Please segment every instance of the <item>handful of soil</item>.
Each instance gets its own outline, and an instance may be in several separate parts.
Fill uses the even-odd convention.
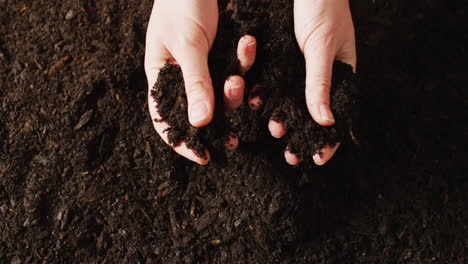
[[[232,8],[227,8],[227,1],[219,1],[220,19],[217,37],[210,53],[209,61],[216,101],[214,119],[210,124],[202,128],[193,128],[188,121],[186,95],[181,71],[178,66],[167,64],[161,71],[152,92],[152,96],[157,104],[161,117],[171,127],[168,132],[169,142],[177,146],[182,140],[201,157],[204,157],[204,148],[209,149],[213,162],[225,164],[227,158],[224,148],[230,129],[239,136],[240,141],[254,144],[258,141],[265,141],[269,134],[266,124],[270,118],[276,121],[282,121],[288,132],[280,141],[283,146],[308,162],[312,160],[313,154],[318,153],[327,145],[334,146],[338,142],[355,142],[353,127],[359,114],[357,80],[351,66],[339,61],[334,61],[331,94],[331,108],[336,121],[333,126],[325,127],[318,125],[312,118],[306,106],[305,91],[305,61],[294,36],[293,17],[293,1],[284,0],[267,2],[259,0],[245,0],[236,2]],[[255,64],[245,77],[246,83],[246,96],[259,96],[263,102],[262,108],[253,111],[245,103],[233,113],[228,115],[224,114],[223,95],[224,80],[230,75],[238,74],[237,61],[234,56],[238,39],[245,34],[251,34],[257,38],[257,56]],[[268,139],[270,144],[279,144],[272,139]],[[249,14],[255,14],[254,20]],[[257,88],[252,91],[254,84]]]
[[[210,153],[211,159],[216,162],[226,162],[226,156],[224,152],[225,143],[229,140],[229,124],[224,116],[222,105],[216,104],[214,117],[211,123],[204,127],[199,128],[191,126],[188,120],[187,101],[183,77],[181,69],[178,65],[170,64],[166,64],[164,68],[159,72],[158,79],[151,93],[157,105],[158,110],[161,117],[170,127],[168,130],[168,137],[169,143],[173,146],[177,146],[183,141],[186,143],[187,147],[193,150],[198,157],[207,158],[205,152],[205,147]],[[218,95],[215,100],[219,101]]]
[[[356,78],[351,66],[340,61],[335,61],[333,65],[333,75],[331,89],[331,108],[335,118],[335,124],[331,126],[325,127],[320,125],[314,121],[306,106],[305,89],[303,84],[296,89],[284,91],[278,100],[278,106],[273,110],[272,117],[274,121],[281,121],[288,132],[282,139],[287,148],[291,153],[295,153],[301,158],[309,158],[317,153],[322,154],[321,150],[326,146],[334,147],[339,142],[348,141],[357,142],[353,130],[353,124],[358,117],[359,113],[358,102],[358,91],[356,83]],[[304,79],[298,80],[303,83]]]

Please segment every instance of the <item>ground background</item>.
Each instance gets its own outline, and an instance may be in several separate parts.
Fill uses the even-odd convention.
[[[231,156],[232,165],[226,169],[195,166],[177,157],[164,145],[153,130],[146,106],[146,83],[143,66],[145,32],[152,1],[22,1],[0,0],[0,216],[0,263],[119,263],[424,263],[466,263],[468,246],[467,225],[468,173],[466,141],[468,134],[468,91],[466,85],[468,26],[465,21],[467,4],[463,1],[362,1],[353,4],[358,46],[358,70],[361,74],[363,139],[360,149],[342,148],[329,165],[304,171],[287,167],[282,160],[271,153],[239,151]]]

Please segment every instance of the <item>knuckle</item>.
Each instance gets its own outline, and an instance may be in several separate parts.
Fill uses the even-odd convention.
[[[311,34],[309,35],[304,44],[303,49],[306,50],[314,50],[321,47],[331,47],[334,42],[334,36],[335,35],[330,32],[325,31],[318,31]]]
[[[201,76],[190,76],[186,78],[186,93],[188,98],[195,98],[204,97],[206,93],[206,87],[207,87],[206,83]]]
[[[312,40],[319,40],[328,36],[332,35],[333,30],[329,29],[329,27],[325,21],[327,21],[324,19],[313,19],[315,20],[311,20],[304,24],[304,26],[297,28],[296,35],[297,38],[301,48],[304,49],[307,43]]]
[[[311,87],[313,90],[317,90],[321,91],[325,90],[326,91],[330,90],[331,82],[330,78],[326,76],[320,75],[314,75],[316,76],[312,76],[311,80],[306,84],[307,87]]]
[[[179,43],[184,46],[187,47],[197,48],[206,46],[206,39],[203,35],[197,34],[191,31],[188,32],[186,31],[181,34]]]
[[[206,33],[202,26],[196,22],[192,21],[188,21],[191,22],[186,24],[189,26],[184,27],[184,29],[180,32],[179,37],[179,43],[184,46],[189,47],[204,48],[208,48],[209,46],[210,41],[207,34]]]

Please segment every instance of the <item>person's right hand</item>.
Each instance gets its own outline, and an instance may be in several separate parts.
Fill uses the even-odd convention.
[[[148,104],[154,127],[163,140],[169,144],[167,133],[168,124],[163,121],[156,121],[161,119],[156,105],[151,97],[151,90],[157,80],[159,71],[168,62],[180,64],[183,75],[187,97],[189,122],[193,127],[201,127],[206,125],[213,119],[214,105],[214,94],[208,66],[208,54],[215,38],[218,22],[218,11],[217,0],[196,1],[192,0],[155,0],[147,31],[145,62],[145,69],[148,81]],[[244,93],[244,79],[239,76],[232,76],[225,82],[224,93],[225,106],[227,110],[233,110],[242,104]],[[240,64],[240,69],[243,74],[251,67],[255,59],[256,47],[256,39],[250,36],[243,36],[239,42],[237,54]],[[193,161],[203,165],[208,163],[210,155],[206,150],[206,160],[200,157],[187,147],[184,142],[180,142],[177,146],[173,146],[174,150],[181,155]],[[233,149],[238,146],[238,137],[231,137],[231,141],[226,144],[226,149]]]

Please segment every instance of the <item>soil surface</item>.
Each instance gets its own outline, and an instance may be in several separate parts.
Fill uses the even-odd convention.
[[[147,108],[147,87],[143,64],[145,33],[152,3],[148,0],[59,1],[51,2],[0,0],[0,189],[0,263],[394,263],[466,263],[468,246],[468,173],[466,141],[468,134],[468,91],[466,85],[468,26],[465,22],[468,5],[465,1],[352,1],[357,38],[360,99],[360,117],[355,126],[359,128],[359,145],[343,144],[333,159],[323,167],[307,166],[289,167],[281,154],[285,143],[271,138],[266,128],[268,101],[260,111],[246,111],[244,105],[227,118],[243,142],[238,150],[226,154],[227,166],[198,166],[178,156],[155,134]],[[233,17],[260,24],[274,3],[244,0],[234,6]],[[258,66],[247,78],[249,84],[269,82],[254,79],[262,69]],[[261,39],[267,31],[251,32],[247,23],[240,33],[250,33]],[[256,13],[242,12],[238,5],[255,7]],[[228,45],[225,50],[235,50],[237,42]],[[250,120],[248,130],[239,120]]]

